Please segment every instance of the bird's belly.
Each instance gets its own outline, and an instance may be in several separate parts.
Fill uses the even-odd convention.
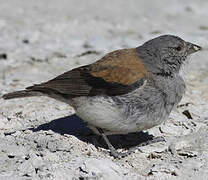
[[[88,122],[89,126],[92,126],[101,128],[105,130],[105,131],[116,132],[127,131],[125,130],[128,126],[127,125],[123,123],[124,119],[122,108],[118,107],[113,100],[109,97],[97,96],[93,96],[95,97],[82,97],[74,98],[72,101],[72,106],[73,106],[75,110],[77,115],[85,121]],[[124,127],[122,126],[126,126],[126,127]]]
[[[160,111],[160,104],[157,104],[158,108],[158,111],[152,113],[148,106],[142,105],[137,105],[130,102],[122,101],[119,96],[115,98],[99,96],[95,96],[93,97],[79,97],[73,99],[72,104],[75,109],[78,116],[87,122],[90,126],[99,127],[106,131],[110,134],[126,134],[132,132],[136,132],[148,129],[155,126],[159,124],[167,118],[169,114],[166,113],[166,111]]]

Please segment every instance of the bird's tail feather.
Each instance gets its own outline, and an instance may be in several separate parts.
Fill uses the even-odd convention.
[[[8,99],[21,98],[25,97],[38,96],[43,95],[39,92],[30,90],[23,90],[19,91],[13,92],[3,95],[2,98],[4,99]]]

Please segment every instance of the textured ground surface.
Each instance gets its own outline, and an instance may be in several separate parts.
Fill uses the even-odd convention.
[[[0,95],[15,90],[19,90],[34,83],[45,81],[69,69],[95,61],[107,52],[120,48],[137,46],[149,39],[167,33],[178,35],[187,40],[203,46],[204,51],[191,56],[187,79],[188,89],[184,98],[177,109],[165,123],[142,134],[132,134],[125,136],[115,136],[110,139],[118,149],[131,147],[155,136],[164,136],[167,142],[157,143],[141,148],[141,152],[137,152],[121,160],[114,159],[108,155],[104,142],[85,128],[85,124],[75,116],[71,116],[74,112],[72,108],[64,104],[48,98],[30,98],[6,101],[0,100],[0,180],[15,179],[55,179],[59,180],[66,179],[134,179],[161,180],[174,179],[178,180],[195,179],[206,180],[208,176],[208,56],[207,48],[208,36],[208,1],[204,0],[176,0],[170,1],[162,0],[158,1],[134,0],[129,1],[121,0],[107,1],[89,0],[16,0],[10,1],[0,0]]]

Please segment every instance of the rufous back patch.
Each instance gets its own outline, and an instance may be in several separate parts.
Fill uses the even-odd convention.
[[[118,50],[110,53],[105,56],[99,61],[94,64],[93,72],[91,73],[93,76],[103,78],[105,81],[113,83],[119,83],[124,85],[128,85],[132,84],[148,75],[149,73],[144,65],[141,61],[137,54],[135,49],[125,49],[121,50]]]

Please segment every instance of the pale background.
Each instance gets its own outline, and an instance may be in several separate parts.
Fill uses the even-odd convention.
[[[194,179],[206,180],[208,176],[208,69],[208,0],[174,0],[170,1],[164,0],[113,0],[26,0],[0,0],[0,95],[48,80],[62,73],[75,67],[94,62],[108,52],[121,48],[135,47],[154,37],[164,34],[172,34],[177,35],[188,41],[195,43],[204,47],[204,51],[194,54],[190,59],[190,65],[187,71],[187,81],[188,87],[187,92],[181,104],[186,104],[177,109],[165,123],[142,134],[136,134],[124,136],[115,136],[110,139],[117,148],[133,146],[146,139],[150,139],[152,135],[165,137],[166,142],[160,143],[140,148],[142,152],[138,152],[117,161],[108,155],[105,144],[102,139],[87,131],[84,123],[75,116],[65,117],[74,113],[72,108],[64,104],[45,97],[39,98],[29,98],[6,101],[0,99],[0,179],[76,179],[148,179],[157,180],[175,179],[179,180]],[[192,119],[188,119],[183,113],[186,109],[191,115]]]

